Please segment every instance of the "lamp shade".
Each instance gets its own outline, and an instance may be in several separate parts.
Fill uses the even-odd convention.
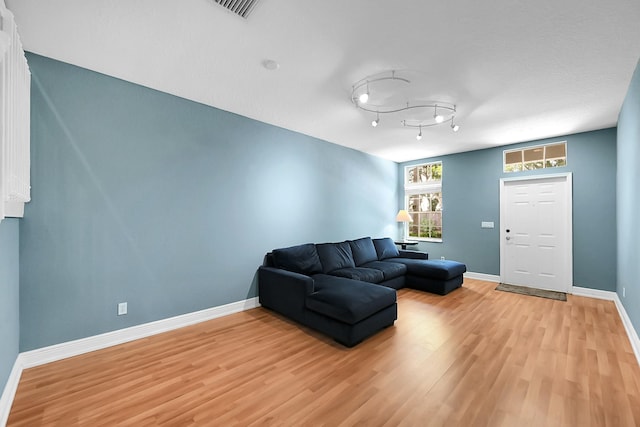
[[[396,217],[396,221],[401,222],[413,222],[412,218],[408,213],[406,210],[399,210],[399,211]]]

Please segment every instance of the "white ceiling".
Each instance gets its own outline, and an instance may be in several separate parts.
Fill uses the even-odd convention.
[[[640,2],[636,0],[493,0],[489,2],[474,0],[443,1],[423,0],[261,0],[246,21],[210,0],[56,0],[6,0],[7,7],[14,13],[25,50],[96,71],[399,162],[409,160],[615,126],[623,99],[640,55]],[[460,132],[454,133],[445,125],[424,130],[421,142],[415,139],[416,132],[384,120],[376,129],[370,126],[372,118],[354,107],[350,100],[352,84],[366,76],[390,69],[420,70],[427,78],[423,90],[433,99],[455,102]],[[278,61],[280,68],[271,72],[261,65],[266,58]]]

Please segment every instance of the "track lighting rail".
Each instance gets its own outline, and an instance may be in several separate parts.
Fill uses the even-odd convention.
[[[442,101],[425,101],[421,99],[421,94],[410,92],[421,88],[412,88],[412,80],[405,76],[398,75],[399,71],[391,70],[363,78],[352,85],[351,100],[355,107],[365,112],[375,114],[375,118],[371,122],[372,127],[378,127],[381,123],[380,117],[384,115],[393,115],[400,116],[400,124],[406,128],[420,129],[417,139],[422,138],[422,129],[446,123],[450,124],[450,128],[456,133],[459,129],[459,125],[455,123],[457,108],[455,104]],[[389,81],[395,81],[403,83],[395,92],[388,87],[382,88],[380,84]],[[402,97],[406,98],[401,104],[397,101]],[[428,112],[419,114],[420,109]]]

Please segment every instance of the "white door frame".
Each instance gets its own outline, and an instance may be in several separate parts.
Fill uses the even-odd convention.
[[[500,178],[500,280],[503,284],[506,276],[505,254],[506,236],[505,227],[506,209],[504,201],[505,185],[507,182],[520,181],[538,181],[553,178],[564,178],[567,184],[566,198],[567,214],[565,221],[564,228],[568,234],[566,237],[567,249],[567,259],[570,265],[567,274],[567,282],[565,288],[567,293],[572,293],[573,287],[573,251],[572,246],[573,240],[572,209],[572,172],[566,173],[505,178]]]

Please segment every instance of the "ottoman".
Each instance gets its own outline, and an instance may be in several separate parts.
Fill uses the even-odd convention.
[[[394,262],[400,262],[407,265],[406,286],[412,288],[442,295],[446,295],[453,290],[461,286],[463,282],[463,273],[466,272],[466,265],[457,261],[449,260],[431,260],[409,259],[393,259]]]

